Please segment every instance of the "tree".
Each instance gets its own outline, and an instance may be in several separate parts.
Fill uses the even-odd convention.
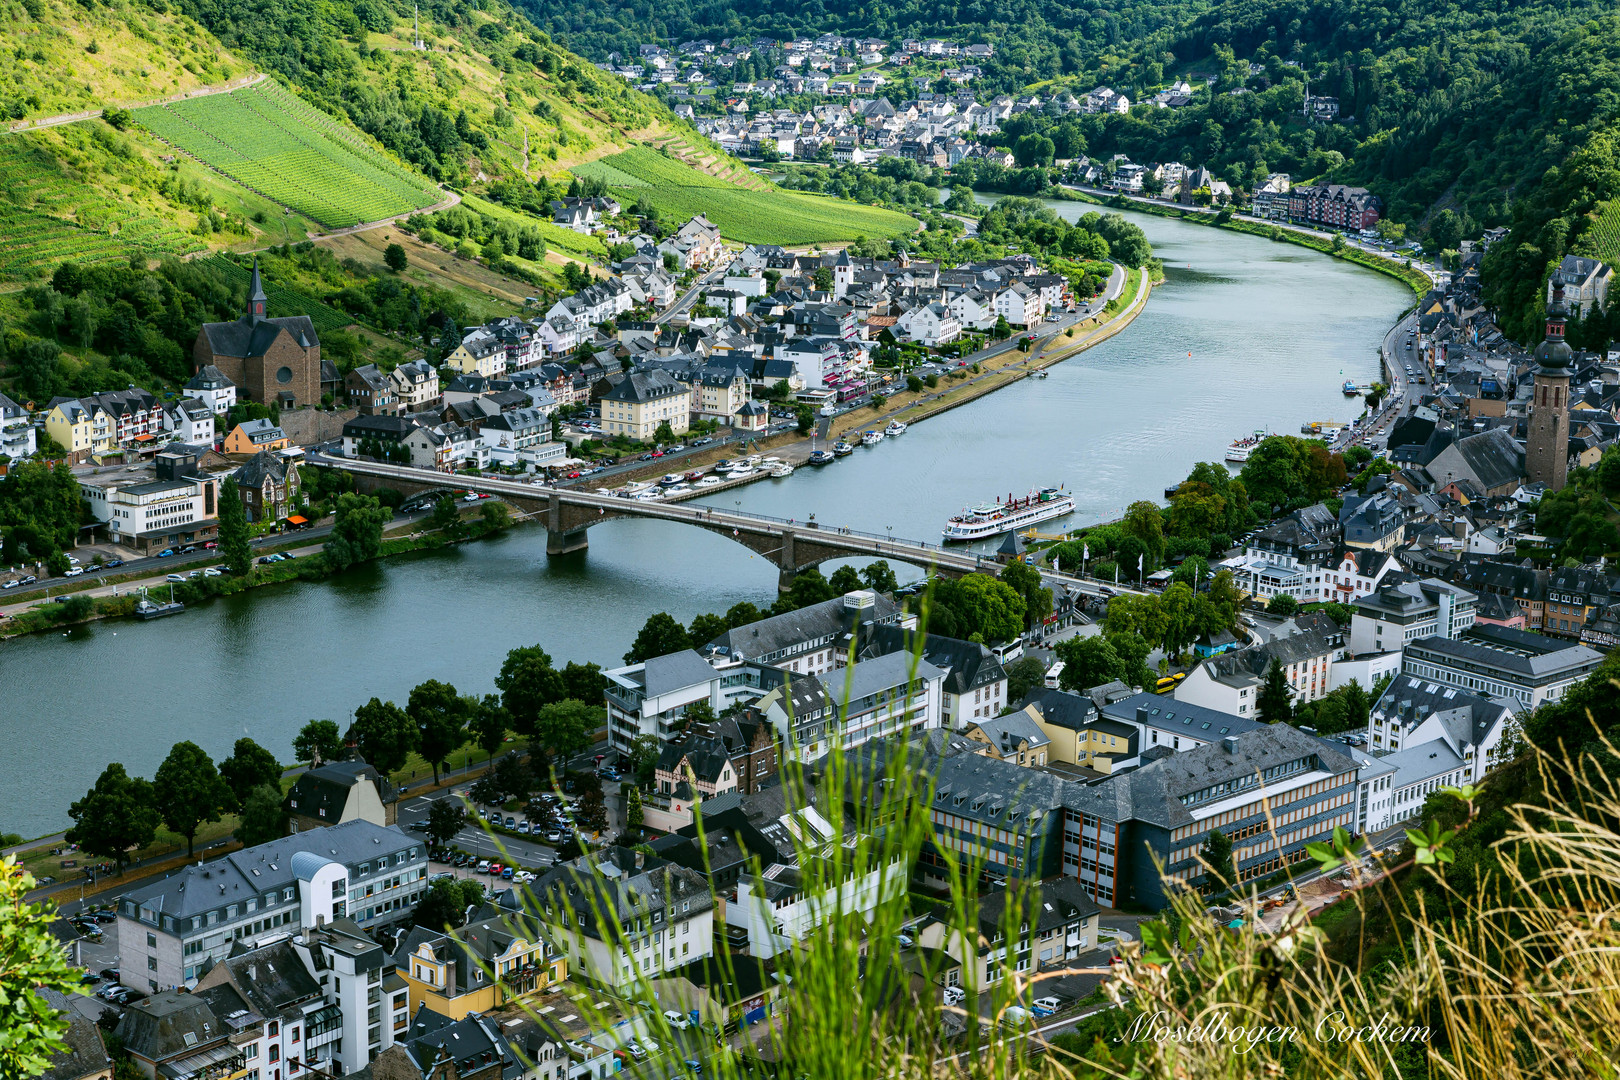
[[[689,640],[695,644],[702,644],[710,641],[725,633],[729,628],[723,615],[712,613],[702,613],[694,617],[688,632]]]
[[[590,744],[590,736],[599,725],[599,711],[597,707],[575,700],[564,700],[546,705],[540,710],[534,740],[557,758],[565,759],[581,751]]]
[[[1010,337],[1012,333],[1011,326],[1003,315],[998,315],[992,330],[992,337],[998,339],[1002,339]],[[936,385],[931,380],[929,385]]]
[[[1284,593],[1278,593],[1268,601],[1266,609],[1268,613],[1284,616],[1291,616],[1299,610],[1298,600],[1292,595]]]
[[[395,273],[402,273],[408,266],[408,258],[405,250],[399,243],[390,243],[384,250],[384,260],[387,267]]]
[[[1274,657],[1268,667],[1257,697],[1256,714],[1261,722],[1270,724],[1290,722],[1293,718],[1292,691],[1280,661]]]
[[[842,595],[859,590],[864,586],[859,573],[853,566],[845,565],[837,569],[828,580],[828,584],[836,595]]]
[[[458,505],[452,496],[446,495],[436,500],[428,521],[429,528],[453,536],[460,535],[462,522]]]
[[[219,549],[229,572],[236,576],[244,576],[251,570],[252,560],[249,538],[249,526],[236,482],[228,476],[222,483],[219,499],[218,527]]]
[[[483,898],[483,885],[474,879],[445,878],[434,883],[418,904],[413,914],[413,924],[436,931],[446,931],[458,929],[465,923],[469,909],[481,903]]]
[[[630,648],[624,655],[624,661],[627,665],[641,662],[653,657],[665,655],[691,648],[692,643],[684,627],[666,612],[657,612],[647,619]]]
[[[84,798],[71,804],[69,814],[75,824],[66,831],[65,838],[88,854],[115,860],[120,876],[131,849],[143,848],[152,843],[160,820],[151,783],[142,778],[130,778],[121,763],[111,763],[105,768]]]
[[[1200,856],[1208,868],[1205,874],[1205,883],[1216,891],[1228,889],[1237,883],[1237,875],[1233,857],[1233,844],[1219,829],[1211,829],[1200,850]]]
[[[1347,684],[1340,688],[1340,694],[1344,707],[1343,726],[1342,730],[1351,731],[1367,729],[1373,699],[1365,689],[1360,686],[1358,681],[1352,678]]]
[[[1005,670],[1008,680],[1008,703],[1020,702],[1032,691],[1043,686],[1047,667],[1042,662],[1031,656],[1024,656],[1008,665]]]
[[[653,735],[640,735],[633,740],[629,749],[624,755],[626,771],[636,778],[636,783],[642,787],[647,787],[652,781],[656,765],[662,749],[658,739]]]
[[[240,816],[234,836],[246,848],[275,840],[285,835],[287,814],[280,787],[262,784],[250,789],[241,802]]]
[[[797,431],[802,434],[808,432],[815,424],[815,413],[808,404],[800,403],[795,408],[796,423]]]
[[[861,578],[866,588],[882,593],[893,594],[899,586],[896,576],[887,560],[877,560],[867,565],[861,572]]]
[[[218,772],[229,796],[228,807],[233,809],[244,805],[246,796],[259,786],[270,786],[279,792],[283,769],[273,754],[248,737],[236,739],[231,755],[218,763]]]
[[[465,742],[467,719],[462,699],[453,686],[438,680],[429,680],[411,689],[405,711],[417,727],[417,746],[421,755],[433,769],[435,786],[439,783],[441,767],[447,757]]]
[[[1165,553],[1165,540],[1163,530],[1163,518],[1160,508],[1151,502],[1143,500],[1132,503],[1127,509],[1120,526],[1125,535],[1136,538],[1143,546],[1149,562],[1156,565],[1162,561]]]
[[[1086,637],[1072,637],[1058,643],[1053,650],[1064,666],[1059,676],[1060,687],[1066,690],[1079,691],[1121,678],[1124,668],[1119,654],[1106,636],[1098,634]]]
[[[945,581],[935,588],[934,605],[952,621],[949,630],[942,626],[936,631],[945,635],[986,643],[1014,640],[1022,633],[1025,619],[1025,602],[1017,591],[1004,582],[983,573],[972,573],[954,581]]]
[[[667,445],[675,441],[675,436],[671,424],[666,420],[661,420],[654,431],[654,442],[663,445]]]
[[[1197,636],[1194,627],[1194,593],[1186,583],[1176,582],[1167,587],[1161,595],[1158,604],[1161,638],[1165,652],[1170,655],[1178,655],[1186,649]]]
[[[601,701],[605,690],[606,680],[599,665],[593,662],[581,664],[571,661],[566,664],[561,673],[564,686],[564,697],[586,702],[593,703]]]
[[[301,761],[308,760],[312,768],[321,762],[335,759],[343,750],[343,740],[338,725],[332,720],[310,720],[301,728],[293,743],[295,757]]]
[[[505,742],[511,719],[499,696],[486,694],[480,702],[470,697],[465,699],[468,717],[468,734],[485,753],[492,765],[495,754]]]
[[[358,563],[375,559],[381,552],[383,526],[390,519],[392,512],[381,505],[377,498],[356,494],[345,494],[338,497],[335,513],[335,522],[324,548],[324,556],[330,569],[337,571]]]
[[[168,828],[186,838],[188,860],[194,853],[194,839],[197,829],[204,823],[219,820],[223,808],[231,802],[231,796],[214,763],[200,747],[188,740],[175,744],[154,775],[153,795],[163,822]]]
[[[495,680],[496,687],[501,691],[502,701],[515,729],[522,734],[532,736],[535,732],[540,710],[546,705],[561,699],[564,693],[563,676],[553,668],[551,658],[539,645],[515,648],[509,651]]]
[[[625,821],[627,829],[639,829],[644,823],[645,817],[640,789],[632,786],[628,790],[628,794],[625,800]]]
[[[69,965],[65,950],[50,929],[57,916],[51,903],[28,903],[24,897],[37,886],[35,878],[21,867],[13,855],[0,862],[0,925],[5,929],[0,941],[0,1003],[6,1012],[3,1035],[0,1039],[0,1076],[25,1077],[41,1075],[53,1066],[53,1059],[69,1049],[62,1037],[70,1024],[68,1014],[58,1012],[37,990],[49,989],[70,997],[80,988],[80,972]]]
[[[1040,572],[1032,566],[1021,561],[1014,561],[1004,567],[999,576],[1001,581],[1013,588],[1023,598],[1025,606],[1024,624],[1027,629],[1044,620],[1053,610],[1052,591],[1043,586]]]
[[[417,746],[418,728],[406,712],[392,702],[374,697],[356,710],[355,717],[345,739],[357,747],[362,757],[385,777],[401,769],[408,760],[410,752]]]
[[[431,801],[425,823],[424,834],[433,846],[444,847],[459,833],[465,824],[466,816],[463,806],[455,798],[439,798]]]

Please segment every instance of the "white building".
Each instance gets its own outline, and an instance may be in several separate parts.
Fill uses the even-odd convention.
[[[188,398],[169,403],[163,407],[162,424],[165,431],[174,433],[180,442],[194,445],[211,446],[215,438],[215,414],[208,404],[198,399]]]
[[[727,906],[728,925],[742,927],[748,935],[749,956],[768,959],[791,949],[827,922],[853,914],[868,920],[876,907],[903,892],[908,874],[903,861],[897,857],[870,866],[861,873],[854,868],[866,865],[852,852],[841,859],[799,856],[801,865],[776,863],[765,870],[757,881],[749,874],[742,875],[737,885],[736,899]],[[834,843],[833,828],[811,808],[804,808],[797,816],[801,842],[813,846],[830,846]],[[844,842],[851,846],[865,842],[859,838]],[[843,872],[834,877],[834,864],[842,867]]]
[[[201,400],[217,414],[225,413],[236,404],[237,394],[235,385],[214,365],[206,365],[183,385],[187,396]]]
[[[1371,709],[1367,732],[1368,748],[1374,752],[1406,750],[1436,741],[1446,744],[1466,768],[1466,782],[1475,783],[1483,778],[1495,751],[1516,728],[1515,702],[1481,696],[1426,679],[1404,674],[1394,679]]]
[[[14,460],[30,456],[35,453],[37,447],[35,430],[29,413],[14,401],[0,393],[0,454]]]
[[[1473,593],[1434,577],[1418,581],[1409,580],[1385,585],[1354,602],[1349,649],[1353,655],[1401,650],[1420,638],[1437,636],[1454,640],[1473,626],[1477,596]]]

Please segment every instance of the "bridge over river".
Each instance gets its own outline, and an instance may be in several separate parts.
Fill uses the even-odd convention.
[[[588,528],[617,518],[645,518],[693,525],[729,538],[773,563],[780,571],[779,584],[785,591],[796,574],[829,560],[862,556],[894,560],[955,577],[980,570],[994,571],[998,563],[987,555],[950,548],[938,543],[818,525],[813,519],[803,521],[662,500],[639,500],[499,478],[448,473],[406,466],[312,455],[308,463],[317,467],[342,469],[354,475],[362,492],[390,486],[408,497],[433,490],[462,490],[501,497],[533,520],[543,521],[548,531],[547,554],[558,555],[586,549]],[[1103,586],[1092,580],[1045,570],[1044,579],[1090,594],[1097,595]],[[1113,585],[1112,591],[1128,591]]]

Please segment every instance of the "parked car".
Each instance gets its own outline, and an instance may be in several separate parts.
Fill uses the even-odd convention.
[[[491,864],[486,858],[478,862],[477,867],[477,872],[482,873],[487,873]]]
[[[219,568],[215,567],[208,567],[203,572],[203,577],[217,577],[222,576],[223,571]]]
[[[515,829],[516,825],[515,818],[512,816],[507,816],[504,820],[505,827],[509,829]]]
[[[1037,1015],[1049,1015],[1056,1012],[1061,1006],[1061,1000],[1055,996],[1044,996],[1033,1001],[1032,1005]]]
[[[103,563],[104,568],[117,568],[125,565],[124,561],[120,558],[112,558]]]
[[[217,541],[208,541],[201,546],[206,550],[213,550],[217,549],[218,545]]]
[[[690,1026],[690,1021],[686,1015],[677,1011],[669,1010],[664,1010],[663,1015],[664,1019],[668,1022],[671,1027],[677,1030],[687,1030]]]
[[[187,580],[184,574],[168,574],[165,580],[172,583],[183,583]]]
[[[176,553],[174,549],[165,549],[156,557],[161,558],[166,558],[174,556]]]
[[[0,589],[5,589],[7,590],[19,587],[22,582],[18,579],[11,579],[0,584]]]
[[[703,437],[693,441],[691,444],[694,447],[700,447],[710,445],[713,441],[713,439],[708,437]]]
[[[505,880],[512,880],[516,872],[514,867],[508,866],[502,868],[501,878]]]
[[[65,577],[74,577],[83,575],[85,571],[81,566],[71,566],[64,574]]]

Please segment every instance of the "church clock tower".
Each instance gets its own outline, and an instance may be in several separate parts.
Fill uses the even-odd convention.
[[[1526,472],[1530,481],[1544,483],[1549,491],[1561,490],[1566,483],[1569,451],[1569,393],[1572,376],[1572,350],[1564,339],[1565,327],[1562,284],[1555,284],[1552,302],[1549,306],[1544,340],[1535,351],[1536,368],[1532,401],[1528,416],[1526,450]]]

